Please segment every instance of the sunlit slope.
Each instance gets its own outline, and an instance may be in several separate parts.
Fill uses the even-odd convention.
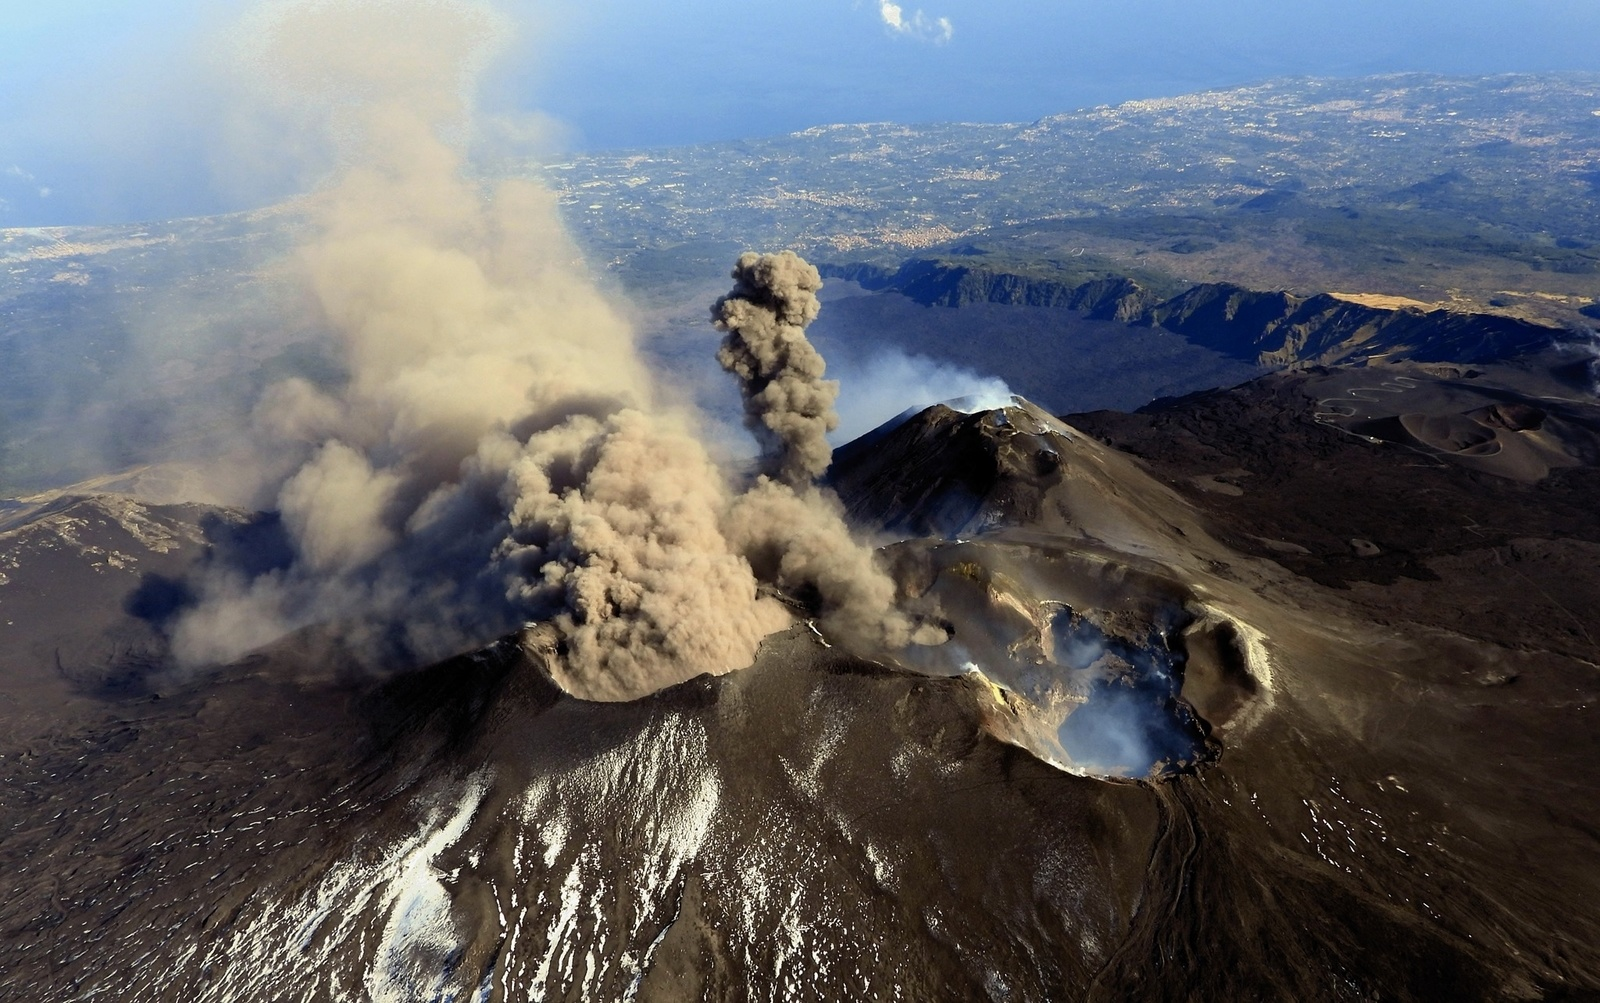
[[[804,623],[768,638],[749,667],[618,704],[574,700],[513,640],[395,678],[352,675],[295,638],[225,667],[175,674],[159,658],[163,621],[186,600],[173,584],[228,546],[272,565],[270,520],[198,506],[156,507],[113,496],[44,498],[9,515],[6,584],[9,686],[31,673],[43,695],[0,747],[8,892],[0,906],[0,985],[48,1001],[112,991],[129,1000],[296,998],[845,998],[853,995],[1075,997],[1530,999],[1599,986],[1594,742],[1597,528],[1592,504],[1594,405],[1527,370],[1481,372],[1412,366],[1281,375],[1138,414],[1053,417],[1024,402],[969,414],[942,406],[908,416],[842,452],[830,477],[856,520],[878,529],[905,607],[947,625],[951,640],[912,655],[854,655]],[[1495,434],[1458,450],[1345,428],[1388,413],[1408,435],[1460,417]],[[1531,480],[1525,465],[1485,466],[1483,445],[1526,440],[1568,458]],[[42,596],[75,596],[45,617]]]

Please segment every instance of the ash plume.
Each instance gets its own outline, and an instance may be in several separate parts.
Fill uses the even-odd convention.
[[[825,361],[806,337],[805,329],[820,313],[818,270],[790,250],[774,254],[742,253],[731,273],[736,286],[712,306],[713,325],[727,333],[717,356],[724,368],[739,379],[747,424],[762,447],[759,476],[753,486],[734,501],[729,518],[729,537],[750,562],[758,577],[791,593],[815,596],[824,628],[848,643],[870,649],[941,643],[946,637],[940,628],[919,625],[896,608],[896,584],[875,562],[873,551],[853,538],[836,495],[814,483],[832,461],[827,434],[837,427],[838,382],[823,379]]]
[[[804,334],[821,309],[816,294],[823,284],[817,270],[790,250],[775,254],[744,253],[731,271],[735,289],[717,301],[712,310],[714,325],[727,333],[717,355],[722,367],[739,378],[746,423],[763,447],[763,472],[792,487],[812,482],[831,463],[831,449],[825,437],[840,421],[834,409],[839,383],[823,379],[826,363]]]
[[[797,489],[764,476],[733,502],[728,522],[730,539],[749,560],[758,577],[798,596],[815,596],[822,630],[851,647],[867,652],[917,645],[941,645],[948,637],[941,627],[919,623],[897,608],[897,585],[877,563],[875,552],[855,539],[845,520],[843,506],[831,490],[811,485]]]
[[[410,664],[445,656],[537,620],[557,625],[569,676],[586,695],[615,698],[658,688],[694,674],[748,665],[760,637],[791,622],[780,603],[759,596],[749,564],[724,538],[720,522],[732,499],[724,479],[694,435],[694,418],[662,407],[619,311],[587,274],[547,192],[523,181],[484,186],[466,177],[459,141],[471,112],[461,96],[496,22],[480,4],[390,0],[362,5],[297,4],[277,9],[258,43],[276,85],[335,106],[345,169],[312,199],[318,228],[295,254],[294,266],[350,379],[331,390],[294,379],[274,386],[260,400],[246,460],[269,473],[264,493],[279,512],[296,559],[290,566],[252,577],[219,568],[175,633],[174,650],[187,663],[223,661],[302,628],[331,632],[344,653],[378,665]]]
[[[260,499],[279,513],[293,561],[267,571],[215,567],[173,633],[173,652],[186,664],[216,664],[292,635],[344,659],[387,668],[423,663],[475,647],[526,625],[568,691],[590,699],[629,699],[704,672],[723,672],[749,664],[762,637],[793,622],[785,605],[758,590],[763,582],[815,598],[824,627],[857,644],[900,645],[918,638],[916,626],[894,608],[895,586],[851,536],[835,498],[810,483],[826,466],[835,392],[802,328],[816,313],[817,272],[792,254],[741,257],[736,291],[718,306],[729,332],[725,363],[741,375],[775,476],[737,493],[696,436],[696,416],[670,406],[640,360],[621,310],[587,273],[547,191],[521,180],[487,184],[467,176],[461,145],[472,130],[471,74],[503,23],[478,3],[404,0],[338,5],[307,1],[273,6],[257,26],[256,52],[282,101],[306,105],[322,134],[339,137],[340,172],[308,200],[316,224],[290,265],[348,379],[332,386],[286,379],[263,392],[246,446],[214,472],[219,481],[258,471]]]

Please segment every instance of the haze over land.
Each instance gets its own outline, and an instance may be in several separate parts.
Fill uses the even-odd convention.
[[[734,386],[718,368],[705,306],[726,291],[727,264],[749,246],[794,246],[825,266],[865,266],[887,275],[908,261],[964,289],[898,284],[875,296],[830,277],[814,335],[844,382],[849,433],[858,433],[909,405],[994,387],[995,376],[1053,408],[1136,407],[1155,397],[1241,381],[1253,374],[1258,352],[1221,353],[1163,329],[1061,310],[984,302],[998,290],[1067,290],[1091,281],[1134,280],[1156,300],[1201,283],[1232,283],[1252,290],[1392,296],[1422,304],[1587,330],[1600,266],[1600,77],[1569,74],[1506,78],[1388,77],[1346,81],[1292,80],[1048,117],[1028,125],[843,126],[732,144],[500,160],[499,173],[546,183],[593,268],[624,287],[642,347],[722,423],[721,442],[747,452]],[[0,445],[12,490],[66,483],[97,471],[172,456],[157,446],[181,442],[186,456],[217,450],[268,381],[289,374],[323,384],[345,376],[316,339],[314,318],[284,298],[274,259],[304,237],[308,207],[292,202],[262,213],[137,225],[0,232],[0,298],[10,329],[0,373]]]
[[[1584,0],[1532,0],[1522,3],[1267,3],[1260,0],[1146,0],[1134,7],[1118,2],[1062,3],[1055,0],[968,0],[900,4],[903,21],[949,19],[951,34],[894,30],[878,2],[827,0],[803,5],[694,2],[666,5],[634,0],[581,4],[561,0],[504,4],[520,27],[484,96],[487,111],[505,118],[479,148],[488,157],[553,144],[583,150],[679,145],[774,135],[838,122],[1021,122],[1082,108],[1246,84],[1284,75],[1347,76],[1414,71],[1472,75],[1514,72],[1600,71],[1600,57],[1588,40],[1600,36],[1600,10]],[[230,32],[246,1],[116,1],[5,5],[0,17],[0,227],[125,222],[257,207],[296,191],[308,178],[299,149],[271,151],[268,172],[240,171],[240,147],[259,155],[241,129]]]

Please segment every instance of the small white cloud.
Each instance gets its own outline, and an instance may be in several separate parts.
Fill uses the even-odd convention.
[[[953,25],[948,17],[929,18],[920,8],[908,17],[901,6],[888,0],[879,0],[880,17],[887,27],[896,33],[940,44],[950,41],[953,35]]]
[[[6,170],[5,173],[23,180],[28,181],[34,180],[34,176],[17,165],[14,164]]]
[[[42,187],[38,189],[39,198],[48,198],[52,193],[52,189],[48,187]]]

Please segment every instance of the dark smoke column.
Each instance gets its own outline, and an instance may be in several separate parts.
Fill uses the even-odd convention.
[[[823,285],[817,269],[789,250],[776,254],[743,253],[732,271],[736,287],[712,306],[712,320],[717,329],[727,332],[717,356],[722,367],[739,378],[746,413],[745,422],[762,445],[763,472],[792,488],[809,484],[828,468],[832,455],[825,435],[837,427],[839,419],[833,407],[839,391],[838,381],[824,380],[825,362],[805,336],[804,329],[820,312],[816,291]]]

